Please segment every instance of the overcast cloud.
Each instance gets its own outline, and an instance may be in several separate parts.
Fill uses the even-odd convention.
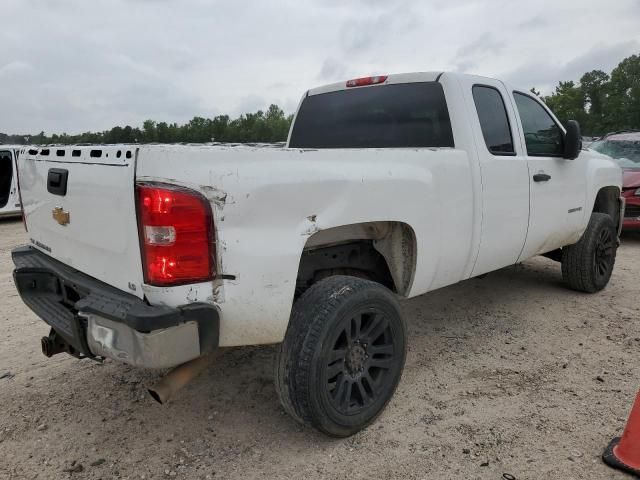
[[[591,69],[611,70],[623,57],[640,52],[640,0],[541,0],[526,3],[512,0],[352,0],[213,1],[203,0],[2,0],[3,25],[0,34],[0,133],[44,132],[53,133],[108,129],[117,124],[139,125],[146,119],[183,122],[196,115],[209,116],[224,113],[236,115],[276,103],[293,113],[303,92],[312,87],[357,76],[410,71],[453,70],[499,77],[527,89],[533,86],[548,94],[559,80],[578,80],[581,74]]]

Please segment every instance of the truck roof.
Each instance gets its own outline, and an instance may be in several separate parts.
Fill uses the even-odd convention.
[[[387,84],[437,81],[442,75],[453,76],[462,76],[473,77],[477,79],[491,77],[485,77],[474,75],[454,72],[436,71],[428,71],[424,72],[413,72],[392,74],[384,75],[385,79],[383,83]],[[321,86],[308,90],[307,96],[322,94],[347,89],[347,81],[341,81]],[[377,78],[375,77],[363,77],[366,78]]]

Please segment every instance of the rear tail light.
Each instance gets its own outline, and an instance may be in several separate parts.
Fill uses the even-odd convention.
[[[160,286],[171,286],[210,280],[215,276],[215,249],[213,235],[213,218],[210,204],[203,196],[196,192],[182,187],[161,184],[138,184],[137,189],[137,200],[139,232],[145,283]]]
[[[378,76],[365,77],[349,80],[346,83],[346,87],[358,87],[362,86],[373,85],[382,83],[386,81],[388,77],[387,75],[382,75]]]

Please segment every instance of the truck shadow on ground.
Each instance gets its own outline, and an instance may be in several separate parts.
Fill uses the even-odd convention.
[[[14,216],[10,217],[0,217],[0,227],[11,224],[17,224],[21,222],[22,221],[20,216]]]
[[[640,231],[630,231],[628,232],[623,232],[621,236],[621,242],[623,243],[627,243],[633,245],[640,245]]]

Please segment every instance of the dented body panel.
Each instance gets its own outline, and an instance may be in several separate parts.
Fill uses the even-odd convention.
[[[216,229],[218,277],[213,283],[163,289],[156,287],[144,287],[149,300],[170,304],[172,296],[167,291],[179,288],[181,293],[174,298],[174,302],[184,302],[188,295],[218,303],[221,311],[220,341],[222,346],[278,342],[284,337],[293,300],[300,257],[306,246],[314,246],[314,236],[322,241],[322,232],[336,227],[371,222],[395,222],[408,225],[418,240],[412,284],[407,289],[406,296],[411,297],[464,278],[472,254],[471,229],[473,217],[472,177],[469,157],[464,151],[455,149],[341,150],[304,150],[233,147],[156,146],[142,148],[139,155],[137,177],[139,181],[176,182],[179,175],[179,184],[199,191],[213,202]],[[460,190],[461,194],[449,198],[447,192]],[[172,172],[172,177],[163,176],[164,172]]]

